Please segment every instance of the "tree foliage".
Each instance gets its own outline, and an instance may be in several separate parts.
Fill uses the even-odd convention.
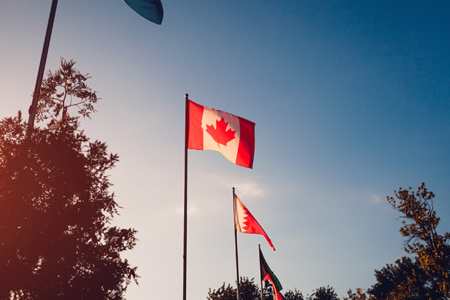
[[[316,289],[311,295],[307,297],[307,300],[339,300],[339,299],[333,287],[328,286],[326,287],[321,287]]]
[[[375,270],[375,276],[378,282],[369,289],[370,294],[374,296],[377,299],[424,299],[428,299],[427,289],[424,283],[424,272],[418,266],[414,260],[409,257],[403,257],[392,264],[388,264],[380,270]]]
[[[246,277],[240,277],[240,300],[261,300],[261,296],[260,287],[254,282],[254,278],[250,279]],[[236,287],[234,287],[229,284],[227,286],[224,282],[221,287],[213,290],[209,289],[207,299],[210,300],[237,300],[237,294]],[[283,295],[285,300],[304,300],[302,293],[296,290],[292,291],[290,290]],[[274,298],[271,284],[267,284],[265,283],[263,288],[263,300],[273,300]]]
[[[296,289],[293,290],[295,291],[290,290],[285,293],[284,296],[285,300],[304,300],[303,294],[299,291]]]
[[[399,211],[403,220],[400,232],[406,239],[405,244],[405,251],[413,257],[404,257],[392,264],[388,265],[375,273],[377,283],[368,292],[378,299],[448,299],[450,295],[450,282],[449,278],[450,260],[449,233],[441,235],[436,232],[440,219],[435,213],[433,201],[435,196],[433,192],[427,190],[423,182],[414,193],[413,188],[404,189],[400,188],[398,192],[394,191],[395,197],[386,197],[393,208]]]
[[[358,287],[354,293],[350,288],[347,292],[347,297],[344,297],[343,300],[374,300],[373,296],[370,295],[364,292],[362,289],[359,288]]]
[[[216,290],[211,290],[211,288],[209,289],[207,299],[210,300],[233,300],[237,299],[237,290],[229,284],[226,286],[224,282],[221,287]],[[241,277],[241,283],[243,279]]]
[[[38,108],[36,114],[37,122],[50,120],[51,123],[62,124],[68,115],[68,110],[73,107],[78,109],[77,113],[82,116],[90,118],[91,113],[95,112],[94,105],[99,99],[96,92],[86,85],[86,81],[90,78],[89,74],[83,75],[78,69],[74,68],[75,62],[74,60],[67,61],[61,57],[61,67],[54,72],[48,70],[47,77],[43,80],[39,97]]]
[[[118,212],[118,205],[112,192],[107,172],[113,168],[119,159],[117,155],[108,153],[106,143],[98,141],[92,141],[80,130],[78,117],[69,116],[68,109],[77,105],[79,114],[87,116],[94,111],[93,105],[97,100],[96,94],[86,84],[87,77],[74,68],[75,62],[62,59],[60,69],[54,73],[50,73],[44,84],[39,102],[38,121],[48,121],[33,129],[29,137],[27,127],[19,111],[18,116],[3,119],[0,123],[0,217],[0,299],[124,299],[124,292],[131,281],[136,280],[135,267],[130,266],[127,260],[120,257],[121,252],[133,248],[136,242],[134,229],[122,229],[109,224]]]
[[[260,300],[261,295],[259,287],[254,283],[254,278],[250,279],[246,277],[240,277],[240,299],[256,300]],[[237,300],[237,289],[229,284],[226,286],[224,282],[221,287],[216,290],[209,289],[207,299],[210,300]]]

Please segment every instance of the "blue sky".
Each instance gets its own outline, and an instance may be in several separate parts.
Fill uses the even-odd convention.
[[[274,253],[262,236],[238,234],[240,275],[259,279],[257,244],[286,290],[297,288],[305,295],[321,286],[332,285],[342,298],[349,288],[368,288],[375,283],[374,271],[404,255],[398,215],[384,199],[400,187],[417,187],[422,181],[437,195],[434,207],[441,218],[440,233],[450,231],[449,208],[446,194],[450,176],[449,142],[450,134],[450,23],[448,16],[450,4],[445,1],[321,1],[279,0],[217,1],[213,0],[181,1],[163,1],[165,16],[161,26],[146,21],[121,1],[59,0],[46,70],[56,70],[62,57],[76,60],[78,69],[93,76],[88,82],[102,98],[92,119],[81,122],[89,137],[107,142],[111,151],[120,155],[120,162],[110,175],[117,202],[123,207],[115,222],[119,226],[137,228],[139,243],[126,257],[138,268],[140,286],[130,285],[127,295],[130,300],[155,298],[176,299],[182,297],[182,267],[184,135],[184,93],[199,104],[232,113],[256,122],[256,150],[253,170],[235,166],[216,152],[189,150],[188,299],[205,299],[208,289],[235,282],[231,187],[235,187],[239,197],[263,226],[277,249]],[[0,39],[2,43],[0,62],[0,118],[15,115],[18,110],[27,111],[35,83],[51,1],[0,1]]]

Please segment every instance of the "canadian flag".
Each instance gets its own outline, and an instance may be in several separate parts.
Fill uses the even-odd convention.
[[[264,230],[258,222],[237,196],[238,195],[234,194],[234,201],[235,199],[234,208],[234,213],[236,230],[237,232],[253,234],[259,234],[264,236],[271,247],[275,250],[275,248],[270,239]]]
[[[236,164],[243,167],[252,168],[254,155],[255,143],[255,123],[245,119],[226,112],[203,106],[188,100],[188,108],[189,112],[188,119],[188,140],[187,145],[188,149],[205,150],[212,150],[221,152],[227,159]]]

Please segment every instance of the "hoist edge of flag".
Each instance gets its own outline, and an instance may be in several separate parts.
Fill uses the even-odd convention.
[[[189,100],[189,117],[188,115],[189,120],[188,125],[189,123],[188,138],[188,149],[203,150],[203,136],[202,123],[202,119],[204,108],[200,105]]]
[[[276,288],[278,292],[282,290],[283,288],[280,282],[277,277],[274,273],[270,268],[263,255],[261,250],[259,248],[260,256],[260,270],[261,280],[264,281],[270,280],[275,288]]]
[[[235,194],[235,212],[234,210],[235,216],[236,228],[238,232],[242,233],[253,234],[258,234],[263,235],[268,243],[273,249],[274,251],[276,250],[273,244],[268,236],[265,231],[256,219],[248,209],[242,202]],[[246,219],[242,225],[241,223],[238,211],[242,211],[245,215],[244,219]]]

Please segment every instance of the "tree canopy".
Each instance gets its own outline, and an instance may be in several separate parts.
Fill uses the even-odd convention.
[[[326,287],[321,287],[316,289],[311,295],[307,297],[307,300],[339,300],[338,296],[335,291],[333,287],[328,286]]]
[[[79,117],[69,115],[70,107],[77,107],[79,115],[89,117],[98,99],[96,93],[86,85],[87,75],[82,75],[74,66],[76,62],[61,59],[61,68],[54,73],[50,72],[45,80],[39,97],[37,117],[39,124],[29,132],[20,112],[16,117],[6,118],[0,121],[0,215],[0,299],[123,299],[128,284],[137,277],[136,268],[131,266],[126,259],[121,258],[121,252],[133,248],[136,242],[134,229],[122,229],[110,224],[119,207],[112,192],[107,172],[111,170],[118,161],[118,155],[108,153],[106,143],[99,141],[91,141],[80,128]]]
[[[261,300],[261,288],[255,283],[253,278],[241,277],[240,280],[240,300]],[[229,284],[227,286],[224,282],[221,287],[213,290],[209,289],[207,299],[210,300],[237,300],[237,294],[236,287],[234,287]],[[289,290],[283,296],[285,300],[304,300],[303,294],[300,291],[296,290],[293,291]],[[264,283],[263,290],[263,300],[273,300],[274,298],[271,284]]]
[[[240,277],[240,299],[259,300],[261,299],[261,295],[258,286],[254,282],[254,278],[250,279],[246,277]],[[210,300],[237,300],[237,289],[229,284],[226,286],[224,282],[223,285],[217,289],[213,290],[209,289],[207,299]]]
[[[414,193],[413,188],[394,190],[394,197],[386,197],[393,208],[399,211],[403,220],[400,232],[406,238],[405,245],[405,251],[412,256],[400,258],[393,264],[389,264],[380,270],[375,271],[377,283],[367,291],[377,299],[448,299],[450,295],[450,282],[449,278],[450,260],[449,233],[441,235],[436,232],[440,219],[436,214],[433,202],[435,196],[433,192],[427,190],[423,182]]]

